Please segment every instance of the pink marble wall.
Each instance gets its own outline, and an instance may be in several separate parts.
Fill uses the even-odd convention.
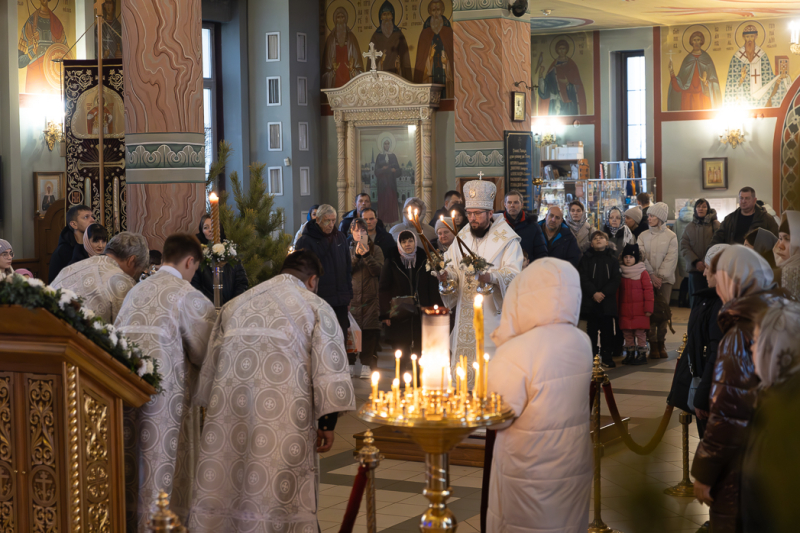
[[[182,183],[173,184],[129,184],[127,188],[128,210],[128,230],[145,236],[151,249],[162,250],[164,241],[168,235],[177,232],[197,233],[200,219],[205,210],[204,191],[204,184]]]
[[[488,19],[454,22],[455,90],[455,142],[499,141],[503,139],[503,130],[530,131],[530,94],[526,89],[526,120],[522,122],[512,122],[512,91],[520,91],[512,85],[516,81],[531,82],[530,37],[530,26],[522,22],[503,19]]]

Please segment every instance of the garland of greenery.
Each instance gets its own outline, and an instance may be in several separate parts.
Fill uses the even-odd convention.
[[[96,344],[154,388],[160,393],[162,377],[158,369],[160,362],[148,355],[144,355],[138,345],[128,339],[88,308],[82,306],[83,300],[73,292],[67,289],[55,289],[38,279],[25,277],[17,274],[5,276],[0,273],[0,305],[18,305],[29,309],[42,308],[62,320]]]

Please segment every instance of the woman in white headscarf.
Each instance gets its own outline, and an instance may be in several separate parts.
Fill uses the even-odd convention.
[[[567,533],[585,532],[589,505],[592,470],[588,395],[592,369],[592,349],[588,335],[577,328],[581,298],[581,286],[578,272],[570,263],[554,258],[543,258],[532,263],[513,280],[506,293],[500,325],[491,335],[498,349],[489,365],[489,390],[502,392],[504,399],[514,410],[516,417],[509,426],[498,431],[491,466],[491,477],[486,531],[490,533],[531,533],[549,531]]]
[[[754,411],[758,379],[754,373],[751,346],[756,325],[767,308],[780,298],[780,292],[773,290],[773,273],[767,262],[756,252],[741,245],[735,245],[727,248],[712,260],[711,270],[715,273],[716,289],[723,303],[718,322],[723,334],[714,368],[709,407],[709,418],[703,438],[697,448],[692,467],[695,498],[710,506],[711,531],[733,532],[739,530],[740,465],[746,442],[748,426]]]
[[[800,320],[800,303],[788,300],[779,300],[767,311],[755,333],[756,337],[753,347],[755,371],[760,380],[757,409],[752,422],[742,473],[742,520],[744,533],[760,533],[796,530],[796,483],[800,473],[800,462],[797,455],[797,414],[800,410]]]
[[[800,299],[800,211],[787,211],[783,213],[779,229],[778,240],[773,249],[776,264],[780,271],[780,285],[793,295],[796,299]]]

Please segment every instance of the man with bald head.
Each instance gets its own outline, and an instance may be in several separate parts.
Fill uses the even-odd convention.
[[[548,211],[545,220],[539,223],[545,238],[547,244],[548,256],[564,260],[570,262],[573,266],[577,267],[582,255],[579,248],[577,241],[569,228],[563,219],[563,213],[560,207],[556,206],[551,206]]]

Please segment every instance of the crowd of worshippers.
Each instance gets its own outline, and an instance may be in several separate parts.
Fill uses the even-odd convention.
[[[497,433],[488,493],[487,532],[585,529],[592,470],[587,397],[594,353],[610,368],[619,354],[623,363],[638,365],[652,359],[666,358],[665,337],[677,261],[684,259],[694,292],[684,355],[679,361],[668,403],[695,414],[701,439],[692,466],[697,499],[709,505],[712,531],[778,531],[797,475],[791,447],[800,383],[800,303],[800,212],[786,211],[777,221],[759,205],[752,187],[739,191],[739,207],[720,224],[708,201],[700,199],[680,243],[667,225],[668,206],[640,195],[638,207],[610,209],[602,232],[591,227],[581,202],[550,208],[543,221],[523,210],[523,195],[512,190],[505,196],[503,213],[493,213],[494,184],[480,180],[465,185],[465,196],[451,190],[423,233],[451,264],[440,274],[429,272],[417,229],[408,218],[387,230],[365,194],[356,198],[356,208],[340,219],[331,205],[314,206],[278,276],[249,289],[242,265],[227,265],[222,310],[215,311],[209,269],[202,269],[202,244],[211,238],[211,221],[204,215],[197,234],[169,235],[160,251],[150,250],[143,236],[125,231],[110,238],[85,206],[71,208],[50,268],[50,286],[74,290],[89,308],[159,361],[163,391],[142,408],[125,412],[126,496],[129,530],[143,531],[160,488],[171,494],[171,508],[195,531],[246,531],[292,525],[296,531],[316,530],[317,454],[331,450],[338,414],[356,408],[351,378],[356,355],[347,353],[346,333],[356,325],[362,332],[362,378],[376,370],[381,341],[403,352],[403,368],[411,368],[408,356],[421,348],[420,307],[443,305],[451,309],[451,353],[476,358],[471,308],[477,282],[496,288],[485,303],[486,349],[491,355],[490,390],[501,390],[518,417]],[[458,266],[462,252],[448,226],[455,228],[466,245],[493,264],[489,271],[473,275]],[[14,274],[12,244],[0,239],[0,274]],[[425,218],[426,205],[415,197],[404,204]],[[453,281],[455,292],[442,295],[440,283]],[[199,407],[207,408],[201,434]]]

